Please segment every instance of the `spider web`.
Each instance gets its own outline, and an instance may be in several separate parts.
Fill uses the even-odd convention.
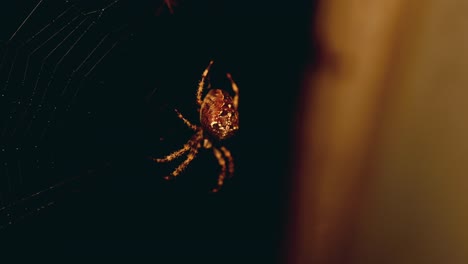
[[[211,19],[203,16],[214,12],[207,1],[194,3],[178,1],[84,0],[31,0],[20,3],[13,1],[0,4],[0,23],[5,26],[0,30],[0,230],[4,229],[31,217],[50,207],[54,207],[87,181],[94,181],[95,176],[102,177],[112,165],[126,162],[130,155],[123,157],[118,155],[132,152],[138,144],[137,153],[145,153],[141,156],[160,156],[180,145],[190,134],[174,115],[172,101],[188,106],[180,109],[195,121],[198,116],[190,114],[195,106],[193,98],[182,94],[192,95],[198,79],[208,60],[220,52],[221,42],[227,42],[231,34],[230,30],[216,31],[216,35],[220,35],[209,42],[201,41],[192,43],[193,39],[200,38],[200,31]],[[152,178],[163,181],[159,168],[137,164]],[[158,19],[156,23],[152,18],[165,15],[169,16],[177,10],[177,14],[188,15],[186,20],[172,20]],[[151,125],[139,130],[134,128],[147,121],[135,121],[137,116],[150,119]],[[122,142],[122,137],[131,138],[131,142]],[[124,178],[119,184],[128,188]],[[140,87],[137,91],[122,87]],[[192,182],[187,181],[187,186],[193,189]],[[143,184],[149,188],[156,184]],[[114,174],[112,180],[115,185],[116,179]],[[133,180],[136,173],[132,171]]]
[[[98,155],[91,154],[86,157],[78,156],[88,144],[78,138],[86,138],[86,131],[79,127],[92,127],[97,114],[96,104],[105,98],[106,92],[100,84],[100,69],[106,61],[111,58],[119,46],[127,42],[130,35],[128,28],[131,21],[128,10],[128,1],[118,0],[80,1],[56,0],[40,0],[20,5],[14,1],[8,6],[0,7],[3,26],[7,25],[0,33],[0,196],[0,229],[7,227],[54,204],[65,188],[76,183],[81,174],[73,172],[92,165]]]
[[[27,0],[0,3],[0,234],[19,256],[24,255],[26,243],[31,243],[28,249],[41,253],[54,250],[76,254],[103,250],[114,256],[133,250],[141,256],[140,246],[153,254],[166,254],[171,256],[205,254],[211,258],[238,253],[243,260],[247,256],[268,256],[277,251],[273,246],[279,224],[278,215],[286,215],[278,208],[286,199],[275,194],[283,185],[280,180],[283,163],[288,157],[287,126],[280,116],[292,109],[290,81],[299,70],[296,59],[305,57],[300,48],[301,38],[292,29],[300,25],[293,17],[259,17],[260,11],[271,11],[263,8],[263,1],[248,4],[236,1]],[[162,179],[179,163],[156,164],[145,157],[161,157],[182,146],[193,133],[175,116],[175,107],[193,122],[197,121],[195,93],[199,78],[210,59],[217,60],[210,74],[213,87],[230,89],[225,73],[230,71],[241,88],[242,130],[226,145],[235,157],[236,174],[225,190],[215,196],[208,192],[218,177],[219,167],[212,153],[204,149],[177,181],[166,182]],[[271,8],[282,13],[294,5],[278,2]],[[171,19],[152,19],[165,13]],[[272,87],[283,89],[280,93],[272,92]],[[172,19],[171,12],[184,19]],[[85,195],[74,196],[78,191]],[[242,17],[238,14],[255,15]]]

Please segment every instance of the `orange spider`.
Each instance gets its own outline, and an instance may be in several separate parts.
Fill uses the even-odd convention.
[[[218,177],[217,186],[211,190],[214,192],[218,192],[223,184],[226,176],[227,171],[230,178],[234,172],[234,166],[233,159],[229,150],[223,146],[218,147],[213,145],[213,141],[218,145],[223,140],[232,136],[239,128],[239,115],[238,111],[239,89],[237,85],[232,78],[230,73],[225,74],[230,81],[235,94],[232,98],[226,91],[219,89],[210,89],[202,101],[202,94],[206,78],[214,61],[211,61],[204,71],[196,93],[196,99],[198,106],[197,110],[200,114],[200,126],[193,124],[188,120],[176,109],[175,110],[179,118],[191,129],[196,132],[183,147],[162,158],[153,158],[154,161],[159,163],[164,162],[168,162],[188,152],[187,157],[170,175],[165,177],[166,180],[172,179],[180,174],[190,163],[196,156],[199,150],[202,146],[207,149],[212,148],[214,154],[218,161],[221,171]]]

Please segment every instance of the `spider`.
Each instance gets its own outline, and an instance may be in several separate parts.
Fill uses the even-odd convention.
[[[202,146],[207,149],[213,149],[213,153],[216,158],[221,169],[217,182],[217,186],[211,192],[218,192],[224,183],[227,172],[230,179],[234,172],[234,163],[230,151],[225,147],[221,145],[222,141],[232,136],[239,128],[239,115],[238,111],[239,93],[239,88],[232,78],[231,73],[225,74],[230,81],[235,95],[232,98],[225,90],[217,89],[211,89],[211,84],[207,85],[209,90],[202,101],[202,96],[206,78],[214,61],[211,60],[202,75],[196,94],[197,110],[200,114],[200,125],[196,125],[187,120],[176,108],[175,111],[177,115],[195,134],[179,149],[162,158],[152,158],[156,163],[169,162],[188,152],[186,159],[169,175],[163,178],[169,180],[179,175],[190,163],[196,156],[199,150]]]

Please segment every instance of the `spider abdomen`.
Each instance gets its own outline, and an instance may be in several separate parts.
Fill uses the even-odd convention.
[[[239,128],[238,112],[233,103],[233,99],[226,91],[219,89],[213,89],[208,92],[203,101],[200,110],[200,120],[203,130],[210,134],[210,135],[216,139],[221,140],[225,139],[233,135]]]

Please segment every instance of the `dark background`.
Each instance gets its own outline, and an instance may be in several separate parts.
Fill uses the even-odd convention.
[[[72,110],[57,116],[54,128],[39,142],[42,153],[25,152],[16,157],[11,152],[1,157],[12,160],[36,155],[42,159],[51,153],[54,170],[31,170],[29,178],[16,185],[16,194],[3,199],[2,217],[16,213],[15,222],[0,230],[6,249],[13,254],[28,252],[56,255],[154,256],[158,259],[189,257],[193,260],[212,259],[221,263],[256,260],[262,263],[271,263],[279,259],[282,252],[288,209],[289,165],[291,161],[296,105],[300,90],[300,79],[306,59],[312,4],[301,1],[286,2],[214,1],[194,1],[180,2],[172,16],[156,1],[121,1],[115,10],[108,13],[114,16],[99,26],[102,32],[118,30],[109,37],[119,42],[87,77],[76,76],[83,84]],[[161,179],[179,164],[180,160],[165,164],[155,164],[148,157],[161,157],[182,146],[193,134],[177,117],[172,109],[177,108],[189,119],[197,123],[195,92],[202,72],[211,58],[215,60],[211,74],[212,86],[231,90],[224,73],[230,72],[240,87],[240,132],[225,143],[235,159],[235,176],[227,182],[220,193],[214,194],[208,191],[215,186],[219,168],[211,150],[201,150],[196,159],[176,180],[168,182]],[[5,42],[36,2],[16,4],[4,18],[8,23],[1,37]],[[33,131],[29,136],[14,138],[3,137],[3,145],[10,147],[36,145]],[[23,162],[22,176],[28,178],[28,164]],[[24,207],[40,209],[21,216]],[[90,38],[83,41],[95,45],[99,39]],[[8,110],[9,99],[4,99],[4,110]],[[48,11],[44,8],[40,17],[48,17]],[[44,189],[37,197],[31,194]],[[77,1],[80,6],[89,2]]]

